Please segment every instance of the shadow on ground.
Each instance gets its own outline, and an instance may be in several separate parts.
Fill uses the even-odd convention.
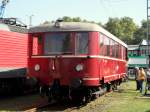
[[[30,94],[16,95],[1,95],[0,98],[0,111],[23,111],[23,107],[24,108],[28,107],[34,104],[39,100],[40,100],[39,94],[38,96],[36,93],[28,93]]]
[[[37,111],[60,111],[58,112],[62,111],[62,112],[66,110],[67,111],[71,111],[75,109],[79,109],[87,105],[77,104],[76,102],[75,104],[71,102],[68,101],[64,102],[63,100],[63,102],[51,104],[52,105],[48,105],[44,107],[37,109]]]
[[[38,107],[37,105],[43,104],[48,101],[46,100],[48,99],[45,99],[36,94],[32,95],[30,94],[31,95],[17,96],[10,97],[12,96],[1,97],[0,100],[0,111],[24,111],[29,110],[35,108],[36,111],[64,111],[66,110],[70,111],[72,110],[81,108],[82,107],[86,105],[80,105],[72,104],[72,103],[67,101],[63,102],[55,103],[49,105],[43,106],[39,108]]]
[[[150,110],[146,110],[148,111],[144,111],[146,112],[150,112]]]

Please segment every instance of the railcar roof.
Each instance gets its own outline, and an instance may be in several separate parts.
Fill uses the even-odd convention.
[[[45,32],[55,32],[70,31],[96,31],[100,32],[105,35],[112,38],[114,40],[118,42],[124,46],[127,47],[127,45],[122,41],[115,36],[110,33],[106,30],[98,25],[93,23],[89,23],[77,22],[60,22],[60,27],[56,27],[55,24],[55,23],[46,24],[30,28],[29,31],[29,33],[35,33],[40,32],[38,33]]]
[[[0,30],[7,31],[15,32],[22,33],[28,33],[28,29],[26,28],[21,27],[13,25],[9,25],[2,23],[0,23]]]

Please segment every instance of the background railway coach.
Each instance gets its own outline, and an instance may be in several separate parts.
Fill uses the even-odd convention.
[[[89,101],[96,96],[102,94],[108,90],[109,91],[112,87],[116,87],[116,85],[120,83],[122,79],[126,74],[126,65],[127,45],[104,29],[96,24],[75,22],[62,22],[58,21],[54,24],[49,24],[41,26],[34,27],[29,30],[30,40],[31,46],[30,44],[29,56],[30,54],[29,61],[29,75],[32,77],[36,77],[40,84],[40,91],[43,95],[44,92],[49,98],[49,100],[53,99],[70,98],[73,100],[88,102]]]
[[[26,75],[27,65],[28,51],[27,53],[28,47],[28,38],[27,29],[23,27],[21,27],[18,23],[18,26],[16,26],[17,24],[15,20],[15,19],[11,18],[13,19],[8,18],[10,19],[1,19],[0,22],[0,93],[4,92],[5,91],[10,92],[11,90],[11,93],[17,90],[21,90],[22,88],[23,81]]]

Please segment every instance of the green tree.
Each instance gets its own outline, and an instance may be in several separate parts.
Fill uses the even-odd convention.
[[[142,23],[141,28],[140,26],[134,34],[133,44],[139,44],[143,39],[147,39],[147,21],[143,20]],[[149,19],[149,23],[150,25],[150,21]],[[149,37],[150,37],[150,36],[149,35]]]
[[[105,28],[110,32],[119,38],[123,41],[128,44],[131,44],[134,39],[134,34],[137,29],[137,27],[132,18],[126,17],[124,17],[120,19],[118,18],[109,18],[108,22],[105,24]]]
[[[122,19],[121,17],[120,23],[122,31],[122,34],[120,38],[128,44],[132,44],[134,39],[134,34],[137,29],[137,26],[134,22],[132,18],[127,17],[123,17]]]
[[[63,21],[68,22],[72,22],[72,18],[67,16],[65,16],[61,19],[63,19]]]
[[[121,35],[122,31],[120,30],[122,30],[121,27],[119,18],[109,18],[108,22],[106,23],[104,27],[106,28],[104,29],[106,29],[111,33],[119,38],[120,36],[121,38]]]
[[[71,19],[73,20],[71,21],[76,22],[81,22],[82,21],[80,17],[75,17]]]

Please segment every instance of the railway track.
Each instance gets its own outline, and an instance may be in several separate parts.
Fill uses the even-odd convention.
[[[6,111],[23,111],[28,112],[45,111],[60,111],[58,112],[64,111],[69,112],[74,110],[78,110],[78,109],[86,107],[85,105],[77,105],[73,104],[70,102],[65,100],[62,102],[57,102],[57,103],[53,101],[52,103],[48,103],[48,101],[46,97],[44,98],[41,97],[37,94],[30,94],[26,95],[6,98],[1,98],[0,103],[0,112],[1,110]],[[108,94],[111,94],[111,92],[107,93],[104,96]],[[92,104],[93,103],[96,101],[91,101]],[[90,103],[86,104],[89,105]],[[101,100],[101,97],[100,98]]]
[[[67,103],[69,102],[54,102],[54,101],[51,103],[45,102],[41,102],[38,104],[36,104],[28,108],[24,109],[25,112],[29,112],[44,111],[59,111],[59,112],[63,111],[70,112],[74,110],[76,110],[80,108],[87,106],[85,105],[80,105],[72,104],[71,102]],[[104,95],[108,95],[112,93],[112,90],[111,92],[108,92]],[[92,103],[96,101],[91,101]]]
[[[50,103],[46,102],[44,102],[40,104],[34,105],[28,108],[24,109],[24,112],[29,112],[44,111],[58,111],[56,110],[61,111],[68,111],[66,112],[70,111],[69,112],[77,108],[79,108],[79,106],[72,105],[71,103],[67,104],[69,103],[65,103],[59,102],[59,103],[54,101]]]
[[[36,112],[38,109],[43,108],[49,105],[52,105],[50,103],[46,102],[38,105],[35,105],[27,109],[23,109],[26,110],[23,112]]]

